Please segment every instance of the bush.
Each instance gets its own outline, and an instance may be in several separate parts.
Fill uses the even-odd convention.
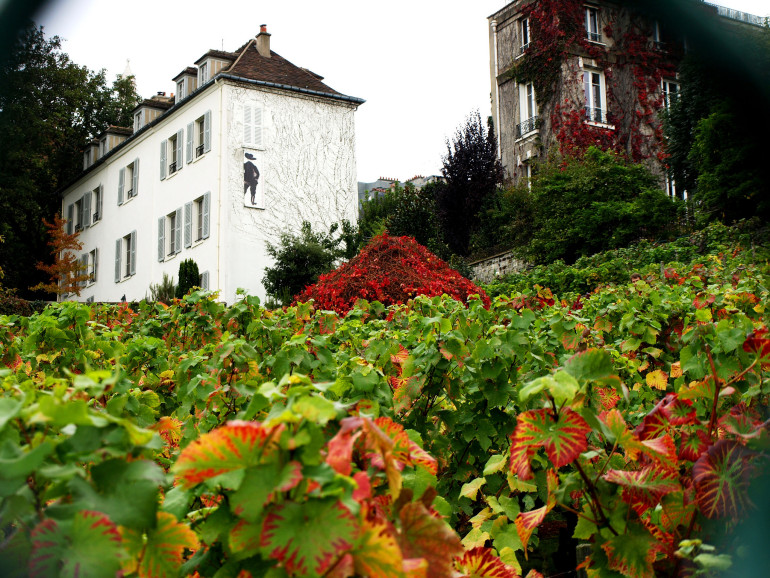
[[[303,222],[300,233],[296,235],[283,233],[277,246],[268,243],[267,252],[275,261],[275,266],[266,268],[263,283],[268,295],[285,305],[291,301],[292,297],[317,280],[320,275],[333,269],[339,259],[352,257],[355,251],[355,246],[353,228],[347,221],[343,221],[340,236],[334,237],[340,225],[333,224],[328,233],[313,232],[310,222]]]
[[[316,284],[309,287],[297,297],[297,301],[315,300],[317,306],[343,314],[350,310],[358,299],[378,301],[386,305],[404,303],[418,295],[435,296],[445,294],[465,303],[469,295],[479,294],[486,305],[490,302],[484,291],[452,269],[448,265],[410,237],[393,237],[383,234],[374,238],[354,259],[328,274],[321,276]]]
[[[200,286],[200,276],[198,267],[195,261],[191,259],[186,259],[180,263],[178,276],[179,282],[176,288],[176,297],[180,299],[184,297],[192,288]]]
[[[547,263],[560,259],[570,263],[582,256],[626,246],[636,240],[669,235],[676,220],[678,207],[657,185],[655,177],[643,166],[632,164],[615,154],[590,147],[582,159],[569,158],[558,162],[554,161],[542,165],[532,181],[531,198],[533,208],[532,239],[528,249],[529,258],[536,263]]]
[[[162,282],[158,284],[150,284],[151,301],[169,304],[173,301],[176,291],[176,287],[172,277],[164,273],[163,276]]]

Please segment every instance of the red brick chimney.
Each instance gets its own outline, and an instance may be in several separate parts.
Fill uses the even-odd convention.
[[[267,31],[267,25],[263,23],[260,27],[260,31],[256,38],[256,45],[258,53],[263,57],[267,58],[271,58],[270,49],[270,35]]]

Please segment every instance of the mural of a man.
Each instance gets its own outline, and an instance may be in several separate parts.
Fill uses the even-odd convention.
[[[250,192],[251,204],[256,206],[256,191],[260,174],[258,168],[252,161],[256,160],[254,156],[250,153],[245,153],[246,162],[244,164],[244,195],[248,189]]]

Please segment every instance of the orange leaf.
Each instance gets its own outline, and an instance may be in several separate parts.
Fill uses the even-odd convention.
[[[646,378],[647,385],[652,388],[655,388],[660,390],[665,391],[667,387],[668,374],[661,370],[656,370],[651,372],[647,373]]]

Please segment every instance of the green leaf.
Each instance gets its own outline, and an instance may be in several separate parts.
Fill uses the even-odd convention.
[[[652,565],[655,559],[658,548],[656,540],[642,527],[636,524],[630,524],[625,533],[612,537],[601,546],[607,555],[609,568],[631,578],[654,578],[655,574]]]
[[[589,349],[572,356],[564,365],[564,370],[579,381],[590,381],[603,379],[611,375],[614,371],[610,354],[606,351],[601,349]]]
[[[53,452],[54,446],[51,441],[46,440],[30,451],[24,452],[12,442],[6,439],[0,451],[0,479],[9,479],[25,477],[38,469],[49,455]]]
[[[9,397],[0,398],[0,432],[4,428],[8,421],[18,416],[23,406],[21,401]]]
[[[276,463],[271,463],[248,469],[244,478],[238,490],[230,496],[230,504],[232,512],[236,515],[250,522],[255,522],[273,493],[277,491],[288,491],[297,485],[302,478],[302,465],[293,460],[282,467]]]
[[[475,502],[477,494],[479,490],[486,482],[486,478],[478,478],[470,482],[463,485],[460,491],[460,496],[468,498]]]
[[[519,398],[522,403],[526,403],[533,396],[542,391],[548,391],[555,401],[558,406],[562,406],[566,402],[570,402],[580,389],[580,385],[575,378],[565,371],[559,371],[552,375],[544,376],[536,379],[528,383],[519,389]]]
[[[304,396],[291,405],[291,409],[294,413],[310,421],[321,425],[325,425],[331,420],[336,418],[337,412],[334,403],[319,396]]]
[[[194,532],[186,525],[177,521],[173,515],[167,512],[158,512],[156,527],[145,534],[139,531],[127,529],[122,532],[127,552],[131,558],[130,571],[137,571],[141,578],[176,578],[183,559],[184,549],[196,549],[199,544]]]
[[[358,575],[374,578],[404,578],[402,552],[398,545],[393,527],[386,520],[371,516],[363,516],[362,519],[358,544],[352,552],[355,570]]]
[[[254,466],[266,461],[273,451],[278,438],[285,427],[282,423],[269,427],[257,422],[231,421],[224,426],[205,434],[185,448],[171,469],[183,487],[189,488],[201,482],[221,474]]]
[[[288,574],[310,577],[318,577],[323,575],[353,546],[356,532],[356,519],[339,500],[310,500],[304,503],[287,502],[269,507],[263,524],[260,544],[263,554],[282,563]]]
[[[487,462],[485,466],[483,471],[483,475],[486,476],[493,474],[500,471],[505,467],[506,457],[503,455],[498,454],[491,457]]]

